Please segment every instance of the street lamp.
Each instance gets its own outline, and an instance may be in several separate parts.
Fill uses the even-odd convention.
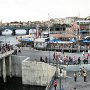
[[[62,62],[62,60],[59,60],[59,64],[60,74],[60,90],[61,90],[61,82],[62,70],[61,66]]]
[[[60,67],[60,90],[61,90],[61,79],[62,69]]]

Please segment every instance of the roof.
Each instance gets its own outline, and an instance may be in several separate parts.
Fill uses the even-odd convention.
[[[35,42],[45,42],[45,39],[48,39],[46,38],[38,38],[33,41]]]
[[[67,37],[76,37],[76,35],[72,34],[54,34],[53,37],[57,38],[61,38],[62,36],[62,38]]]

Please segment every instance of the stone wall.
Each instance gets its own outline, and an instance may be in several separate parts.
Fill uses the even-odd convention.
[[[23,61],[22,64],[22,80],[23,84],[35,85],[46,86],[50,81],[52,77],[55,73],[56,69],[55,67],[43,62],[29,61]]]
[[[21,77],[22,77],[22,61],[26,59],[28,59],[29,61],[30,58],[23,56],[12,55],[11,58],[11,65],[12,69],[11,67],[12,73],[11,72],[12,76]],[[6,72],[9,77],[9,57],[5,57],[6,68]],[[2,69],[3,71],[2,64],[2,59],[0,59],[0,77],[2,74]]]
[[[31,59],[25,56],[22,56],[12,55],[11,59],[12,61],[12,75],[18,77],[22,77],[22,61],[26,59]]]

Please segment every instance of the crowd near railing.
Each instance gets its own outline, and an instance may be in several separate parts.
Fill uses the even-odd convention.
[[[58,59],[58,63],[64,65],[72,65],[85,64],[89,64],[90,62],[90,54],[86,53],[88,54],[83,54],[81,57],[77,56],[73,56],[67,55],[61,56],[57,58],[53,57],[53,60],[51,57],[50,62],[48,57],[42,58],[44,57],[40,57],[40,61],[43,62],[51,64],[49,63],[53,64],[56,64]]]
[[[13,45],[7,44],[8,43],[4,44],[0,44],[0,53],[2,54],[8,51],[13,50]]]

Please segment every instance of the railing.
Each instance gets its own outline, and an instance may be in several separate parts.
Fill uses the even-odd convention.
[[[45,89],[46,90],[50,90],[51,86],[52,86],[55,79],[55,74],[54,74],[51,80]]]
[[[2,58],[7,56],[15,52],[13,51],[15,50],[12,50],[8,51],[4,52],[6,53],[0,54],[0,59],[2,59]]]

